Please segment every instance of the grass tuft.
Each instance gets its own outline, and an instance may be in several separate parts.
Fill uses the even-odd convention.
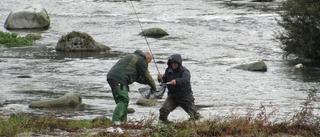
[[[25,46],[29,46],[33,45],[34,41],[34,39],[29,37],[19,37],[17,33],[12,33],[0,31],[0,44],[2,44],[6,45],[10,47]]]

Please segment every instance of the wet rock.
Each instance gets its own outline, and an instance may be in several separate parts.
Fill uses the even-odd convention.
[[[152,106],[156,105],[157,101],[158,100],[152,99],[148,99],[142,98],[138,100],[136,104],[138,105],[145,106]]]
[[[21,76],[17,76],[17,78],[33,78],[29,75],[19,75]]]
[[[136,111],[132,108],[127,108],[127,113],[134,113]],[[115,111],[113,110],[109,110],[110,113],[113,113]]]
[[[140,35],[153,38],[159,38],[169,35],[167,32],[160,28],[151,28],[147,29],[139,33],[139,35]]]
[[[265,63],[266,62],[260,61],[252,63],[248,64],[245,64],[239,65],[235,67],[234,68],[246,70],[251,71],[263,71],[263,72],[267,71],[267,67]]]
[[[104,123],[112,123],[111,119],[107,118],[104,116],[100,116],[95,118],[91,121],[93,122],[97,122],[100,121]]]
[[[82,96],[81,98],[80,94],[74,93],[68,93],[63,96],[59,98],[55,99],[39,101],[31,102],[29,106],[29,108],[44,108],[49,107],[53,108],[62,107],[75,107],[80,104],[81,104],[82,100]]]
[[[214,107],[213,105],[194,105],[198,108],[197,109],[207,108]]]
[[[66,35],[62,36],[59,40],[56,46],[56,51],[106,51],[110,50],[110,48],[102,44],[97,42],[88,34],[84,32],[74,31],[72,31]]]
[[[28,34],[24,37],[29,38],[30,38],[34,40],[38,40],[42,38],[41,34],[29,33],[31,34]]]
[[[130,113],[134,113],[136,111],[132,108],[127,108],[127,112]]]
[[[294,69],[297,71],[301,71],[305,69],[305,67],[302,63],[298,63],[300,64],[295,65]]]
[[[50,25],[50,19],[46,10],[40,5],[34,5],[30,6],[22,8],[16,10],[12,10],[6,20],[4,27],[9,30],[16,29],[47,29]]]

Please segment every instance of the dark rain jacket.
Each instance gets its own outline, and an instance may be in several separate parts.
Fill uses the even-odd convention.
[[[143,84],[147,84],[154,90],[156,90],[156,86],[155,82],[150,74],[148,70],[148,63],[147,63],[145,54],[140,50],[137,50],[132,54],[127,55],[118,61],[109,71],[107,75],[107,79],[111,79],[117,81],[122,84],[127,85],[134,83],[132,82],[137,82]]]
[[[190,77],[191,77],[190,73],[188,69],[182,65],[182,59],[180,54],[174,54],[170,56],[167,63],[168,67],[167,69],[166,67],[165,73],[162,78],[164,83],[169,82],[174,79],[176,80],[176,85],[169,85],[167,86],[169,95],[175,97],[173,98],[178,98],[183,97],[192,93],[192,91],[190,81]],[[178,62],[179,64],[179,68],[175,70],[172,69],[170,64],[173,62]]]

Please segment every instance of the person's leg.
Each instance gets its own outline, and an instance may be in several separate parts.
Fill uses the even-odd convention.
[[[127,120],[127,109],[129,101],[128,90],[129,90],[128,86],[125,86],[113,80],[108,80],[108,82],[112,90],[112,93],[116,104],[117,104],[113,113],[112,122],[123,122]]]
[[[162,122],[166,122],[168,121],[168,117],[169,113],[173,111],[173,110],[179,105],[176,103],[175,102],[171,96],[169,95],[166,99],[164,103],[160,109],[159,111],[160,113],[159,120],[164,121]]]
[[[181,98],[178,100],[177,101],[179,104],[184,110],[186,112],[189,114],[191,120],[198,120],[200,117],[200,113],[198,112],[196,107],[194,101],[195,100],[192,93],[188,95],[182,98]]]

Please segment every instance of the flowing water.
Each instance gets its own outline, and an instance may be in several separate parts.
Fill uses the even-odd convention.
[[[248,1],[194,0],[150,0],[119,2],[104,0],[21,0],[17,1],[9,0],[0,0],[0,25],[4,23],[11,10],[35,4],[40,4],[47,10],[51,20],[51,27],[47,30],[27,30],[11,31],[23,36],[29,33],[39,33],[44,37],[30,47],[11,47],[1,46],[0,51],[0,107],[1,115],[5,115],[22,112],[43,115],[53,114],[57,117],[79,119],[89,119],[104,115],[110,118],[115,105],[109,86],[106,82],[106,74],[111,67],[123,54],[130,53],[137,49],[148,50],[144,37],[136,35],[142,31],[132,6],[135,8],[143,29],[157,27],[166,30],[170,35],[159,39],[147,38],[156,62],[166,62],[168,56],[174,53],[180,53],[184,59],[183,64],[191,71],[192,79],[192,84],[196,105],[203,106],[199,110],[203,117],[207,119],[215,115],[227,116],[233,113],[242,115],[251,111],[258,112],[261,105],[270,105],[278,110],[276,114],[276,119],[285,119],[289,118],[300,110],[310,90],[318,88],[320,75],[319,66],[312,62],[303,62],[308,68],[304,71],[295,71],[293,66],[302,62],[292,59],[283,59],[280,44],[274,40],[274,33],[282,30],[275,21],[280,17],[274,11],[264,10],[276,7],[280,1],[269,3],[255,3]],[[112,48],[111,52],[64,55],[55,52],[54,48],[60,37],[74,30],[86,32],[92,36],[95,40]],[[85,107],[72,109],[32,109],[28,107],[30,102],[60,97],[69,92],[81,93]],[[146,86],[135,83],[130,86],[130,102],[129,107],[134,108],[136,112],[127,116],[133,119],[140,119],[153,113],[157,115],[161,103],[154,107],[147,107],[137,106],[136,102],[141,96],[137,89]],[[236,65],[254,62],[264,60],[268,67],[268,72],[255,72],[233,69]],[[170,120],[183,120],[188,119],[187,114],[179,107],[168,116]],[[150,63],[149,68],[152,75],[156,78],[157,66],[162,74],[166,67],[166,63]],[[29,76],[32,78],[19,78],[19,76]],[[1,31],[9,31],[2,27]],[[320,104],[314,102],[315,107]]]

